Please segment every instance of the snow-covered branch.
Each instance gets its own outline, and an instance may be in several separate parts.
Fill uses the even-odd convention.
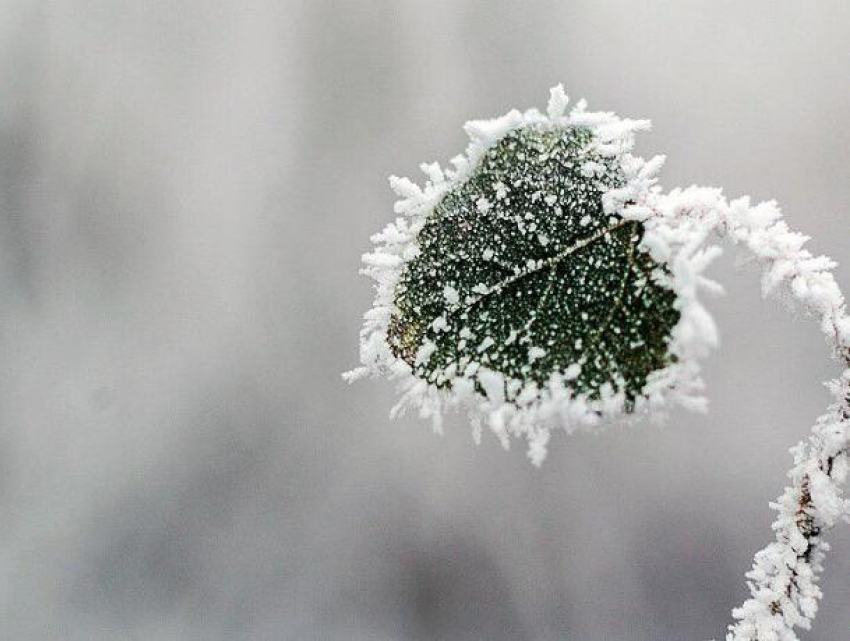
[[[817,584],[824,554],[829,549],[823,535],[840,519],[847,517],[847,506],[842,492],[847,473],[850,425],[850,362],[841,378],[830,385],[837,400],[817,422],[810,437],[793,448],[795,464],[789,475],[791,483],[773,506],[779,514],[773,524],[776,540],[756,554],[753,568],[747,575],[751,597],[732,612],[736,622],[730,626],[726,641],[790,641],[798,639],[794,627],[808,629],[815,614],[822,594]]]
[[[649,231],[645,241],[658,260],[672,247],[698,236],[693,226],[716,230],[734,242],[745,245],[764,265],[763,288],[766,295],[783,286],[817,318],[834,355],[846,368],[838,379],[827,383],[835,401],[814,426],[812,435],[792,449],[795,465],[789,473],[791,483],[772,506],[779,514],[772,525],[776,539],[756,554],[753,568],[747,575],[751,597],[732,612],[735,623],[730,626],[726,641],[796,641],[795,627],[809,629],[822,595],[817,583],[824,553],[829,549],[823,535],[848,514],[848,503],[843,497],[850,450],[850,326],[845,301],[830,271],[836,264],[825,256],[816,257],[803,247],[807,237],[790,230],[773,202],[751,206],[747,198],[728,203],[719,190],[694,187],[665,194],[656,193],[630,214],[643,220]]]

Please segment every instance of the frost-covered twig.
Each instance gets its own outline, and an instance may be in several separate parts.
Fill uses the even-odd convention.
[[[848,514],[848,503],[843,497],[843,486],[846,480],[850,445],[850,324],[844,299],[831,273],[834,263],[826,257],[815,257],[801,247],[806,238],[789,231],[773,208],[766,208],[763,216],[750,217],[734,202],[726,223],[733,240],[745,243],[754,254],[766,262],[764,284],[767,292],[784,281],[794,296],[817,318],[835,356],[845,368],[839,378],[827,384],[835,400],[816,424],[810,437],[793,448],[794,466],[789,473],[791,484],[772,506],[779,513],[772,527],[777,539],[756,555],[753,568],[747,575],[752,597],[732,613],[737,622],[730,627],[727,641],[791,641],[797,638],[793,627],[809,628],[821,596],[817,583],[823,556],[828,548],[823,535]]]
[[[850,447],[850,324],[844,299],[830,271],[836,264],[825,256],[816,257],[802,247],[807,238],[789,230],[774,202],[764,203],[751,207],[746,198],[728,204],[718,189],[690,188],[665,195],[657,194],[632,214],[642,219],[657,238],[660,255],[671,240],[693,236],[689,229],[696,225],[715,229],[735,243],[744,244],[764,265],[763,289],[766,295],[783,285],[817,318],[835,356],[846,368],[838,379],[827,383],[835,401],[816,424],[810,437],[793,448],[795,467],[788,473],[792,483],[772,506],[779,513],[772,527],[777,539],[756,555],[753,568],[747,575],[751,598],[732,612],[736,621],[729,629],[727,641],[791,641],[797,639],[794,627],[809,629],[822,593],[816,584],[823,556],[828,547],[823,535],[840,519],[848,517],[848,505],[843,496],[843,485],[846,480]]]
[[[847,517],[847,505],[842,495],[847,473],[847,458],[850,445],[850,364],[848,360],[848,370],[830,385],[837,400],[818,421],[810,438],[793,448],[795,464],[789,475],[791,483],[773,506],[779,513],[772,527],[777,539],[756,554],[753,568],[747,575],[751,596],[742,606],[732,611],[736,622],[730,626],[726,641],[796,641],[795,627],[809,628],[822,595],[817,583],[823,557],[828,548],[823,536],[839,519]]]
[[[836,263],[803,248],[808,238],[789,229],[774,201],[752,205],[747,197],[728,202],[719,189],[692,187],[664,193],[656,183],[663,156],[647,161],[631,154],[635,132],[649,128],[648,121],[621,120],[613,114],[587,112],[583,100],[567,114],[567,98],[560,86],[553,88],[546,113],[512,111],[499,119],[466,123],[471,145],[445,170],[435,163],[421,166],[429,179],[423,188],[404,178],[391,178],[399,218],[374,237],[375,251],[364,256],[365,272],[376,281],[376,298],[361,331],[361,367],[345,375],[350,381],[368,375],[387,375],[401,381],[402,397],[392,414],[415,408],[439,430],[444,410],[463,407],[470,413],[477,441],[485,421],[506,447],[513,435],[527,438],[533,463],[543,461],[551,429],[575,430],[679,405],[704,410],[699,361],[717,342],[716,328],[700,297],[722,289],[703,273],[721,249],[707,243],[713,232],[747,248],[764,266],[763,293],[784,287],[816,318],[843,370],[828,386],[836,399],[808,439],[795,447],[791,483],[776,504],[775,541],[758,553],[748,577],[751,596],[734,614],[726,641],[793,641],[796,627],[807,628],[816,612],[825,532],[849,513],[842,489],[847,473],[850,448],[850,321],[843,296],[831,272]]]

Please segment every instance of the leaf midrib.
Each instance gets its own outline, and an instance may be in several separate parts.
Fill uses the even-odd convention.
[[[622,219],[615,224],[597,231],[566,248],[554,256],[538,262],[533,268],[527,268],[506,278],[492,286],[486,292],[451,309],[448,314],[453,316],[469,310],[494,294],[500,293],[503,289],[521,280],[546,269],[553,268],[569,257],[604,237],[632,222]]]

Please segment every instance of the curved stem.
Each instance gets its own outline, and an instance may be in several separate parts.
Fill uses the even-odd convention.
[[[789,229],[773,201],[751,206],[747,197],[729,203],[719,190],[694,187],[665,194],[653,194],[633,215],[643,220],[652,236],[653,246],[671,254],[671,261],[686,253],[687,238],[701,238],[701,231],[715,230],[737,244],[745,245],[765,266],[763,288],[767,293],[783,284],[820,322],[820,326],[843,368],[840,377],[828,384],[835,401],[817,421],[809,438],[792,449],[795,464],[789,473],[790,484],[772,506],[779,514],[772,525],[776,539],[756,554],[752,569],[746,574],[751,597],[731,613],[735,622],[728,627],[727,641],[797,641],[796,627],[809,629],[822,594],[817,584],[827,546],[823,535],[840,520],[848,518],[848,503],[843,497],[843,488],[850,465],[850,323],[844,298],[831,272],[836,263],[823,256],[814,256],[802,247],[808,238]]]
[[[779,513],[773,526],[776,540],[756,554],[752,570],[747,575],[751,596],[742,606],[733,610],[733,617],[738,620],[729,627],[727,641],[790,641],[798,639],[794,627],[808,629],[817,611],[817,603],[822,594],[817,585],[824,555],[828,548],[824,536],[847,511],[841,495],[842,487],[846,478],[850,448],[850,357],[842,377],[832,385],[837,400],[815,425],[811,437],[794,448],[795,464],[790,473],[791,483],[773,506]]]

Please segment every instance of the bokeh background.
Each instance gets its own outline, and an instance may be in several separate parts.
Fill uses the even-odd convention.
[[[729,292],[713,303],[725,344],[705,367],[712,410],[702,417],[676,411],[665,426],[640,425],[595,436],[556,436],[543,469],[533,469],[520,445],[505,453],[492,437],[476,448],[463,418],[451,419],[442,438],[414,417],[390,423],[392,384],[378,381],[344,385],[339,372],[356,365],[360,316],[371,304],[371,284],[357,273],[369,236],[393,217],[388,173],[415,174],[421,161],[446,160],[465,146],[462,122],[544,103],[557,81],[595,107],[655,121],[654,133],[642,135],[639,152],[669,154],[663,180],[667,187],[697,183],[725,186],[728,194],[779,199],[791,225],[815,237],[810,247],[844,261],[836,276],[850,290],[850,6],[845,2],[621,2],[165,0],[0,0],[0,638],[19,640],[495,640],[669,641],[718,638],[746,591],[742,574],[771,535],[769,502],[782,490],[791,445],[803,437],[829,400],[821,382],[836,373],[815,323],[760,298],[757,270],[729,254],[712,270]],[[850,639],[850,527],[832,534],[821,614],[807,640]]]

